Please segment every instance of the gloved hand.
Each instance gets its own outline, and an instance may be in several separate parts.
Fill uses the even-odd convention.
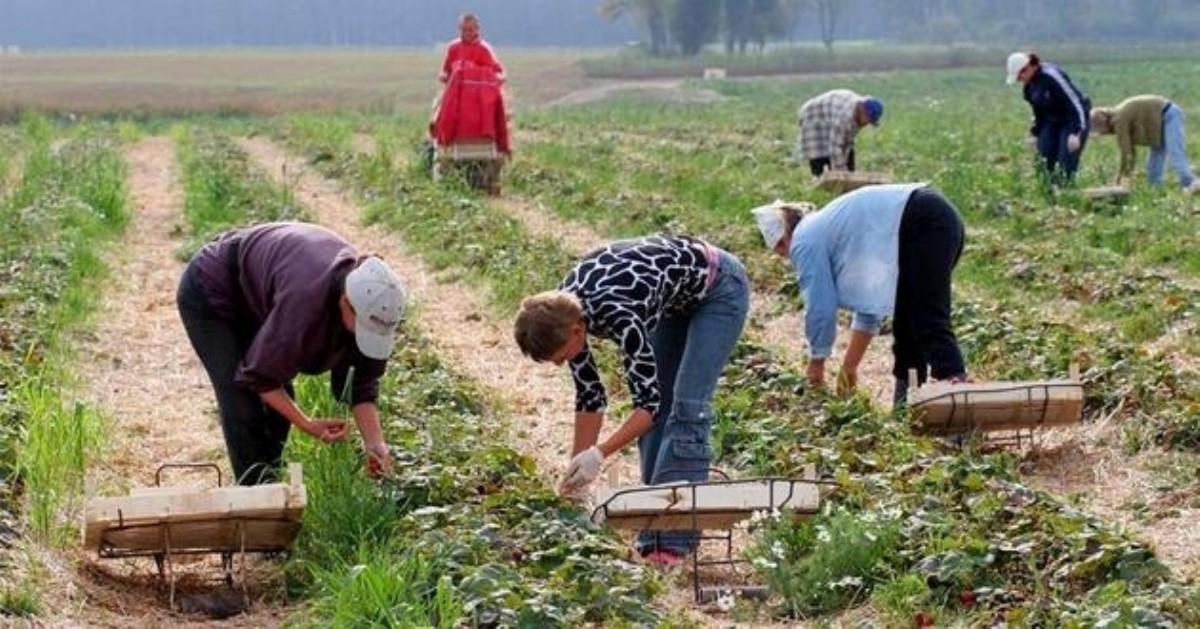
[[[586,507],[590,506],[592,501],[593,493],[592,485],[587,484],[583,484],[570,491],[559,493],[562,497],[579,506]]]
[[[1036,150],[1038,145],[1038,137],[1031,135],[1026,137],[1026,144],[1031,148]]]
[[[1067,139],[1067,148],[1070,153],[1075,153],[1079,151],[1081,147],[1081,142],[1079,134],[1070,134]]]
[[[579,488],[587,485],[596,480],[599,475],[605,457],[598,447],[594,445],[575,456],[568,465],[564,478],[559,487],[559,493],[563,495],[575,493]]]

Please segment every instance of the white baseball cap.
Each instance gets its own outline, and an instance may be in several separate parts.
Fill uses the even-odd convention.
[[[1006,83],[1010,85],[1016,82],[1018,75],[1022,69],[1026,67],[1030,61],[1029,55],[1022,52],[1015,52],[1010,54],[1007,60],[1007,78]]]
[[[369,257],[347,275],[345,286],[346,296],[355,313],[355,338],[357,346],[365,357],[381,360],[387,359],[391,354],[396,342],[396,330],[406,308],[406,294],[398,277],[379,257]]]

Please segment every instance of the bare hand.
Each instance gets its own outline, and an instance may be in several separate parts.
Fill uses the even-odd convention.
[[[1074,153],[1078,152],[1081,148],[1081,140],[1079,134],[1070,134],[1067,139],[1067,148],[1070,153]]]
[[[844,365],[838,375],[836,386],[836,392],[839,397],[846,397],[852,395],[857,387],[857,368],[849,368]]]
[[[334,443],[343,439],[348,433],[347,422],[340,420],[314,420],[309,422],[306,431],[314,437],[326,443]]]
[[[379,443],[366,446],[368,470],[368,475],[372,478],[376,479],[391,474],[393,466],[392,461],[388,447],[384,442]]]
[[[806,373],[807,378],[810,385],[815,388],[822,388],[825,386],[824,379],[824,360],[813,359],[808,362]]]

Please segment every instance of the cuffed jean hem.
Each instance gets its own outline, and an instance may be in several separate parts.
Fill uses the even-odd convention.
[[[653,485],[683,481],[694,483],[708,480],[712,454],[709,438],[713,417],[711,406],[706,402],[691,400],[675,400],[666,425],[654,472]],[[639,535],[636,547],[642,555],[659,550],[685,555],[696,550],[699,538],[699,530],[672,530],[668,531],[643,531]]]

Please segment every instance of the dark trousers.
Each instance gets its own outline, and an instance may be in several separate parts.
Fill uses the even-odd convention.
[[[832,161],[830,157],[822,157],[809,160],[810,170],[814,177],[820,177],[825,170],[829,169],[832,165]],[[855,171],[855,153],[852,149],[848,155],[847,166],[847,170],[851,172]]]
[[[894,340],[894,374],[897,381],[896,402],[903,403],[910,368],[917,371],[918,383],[924,382],[931,373],[933,378],[942,379],[965,375],[964,360],[951,326],[951,274],[962,252],[964,237],[964,226],[955,208],[937,192],[921,188],[912,194],[903,212],[899,236],[899,273],[893,322]]]
[[[1087,142],[1088,134],[1086,130],[1080,133],[1080,149],[1073,153],[1068,150],[1068,138],[1072,133],[1066,124],[1046,123],[1041,129],[1037,137],[1037,148],[1040,158],[1039,174],[1050,185],[1067,185],[1073,183],[1079,166],[1080,159]]]
[[[262,402],[258,394],[234,383],[235,373],[257,330],[250,326],[215,316],[204,295],[193,266],[189,265],[181,279],[177,294],[177,306],[190,341],[207,372],[215,393],[223,432],[233,471],[238,484],[248,485],[276,481],[290,425],[288,421]],[[292,395],[290,383],[284,388]]]

